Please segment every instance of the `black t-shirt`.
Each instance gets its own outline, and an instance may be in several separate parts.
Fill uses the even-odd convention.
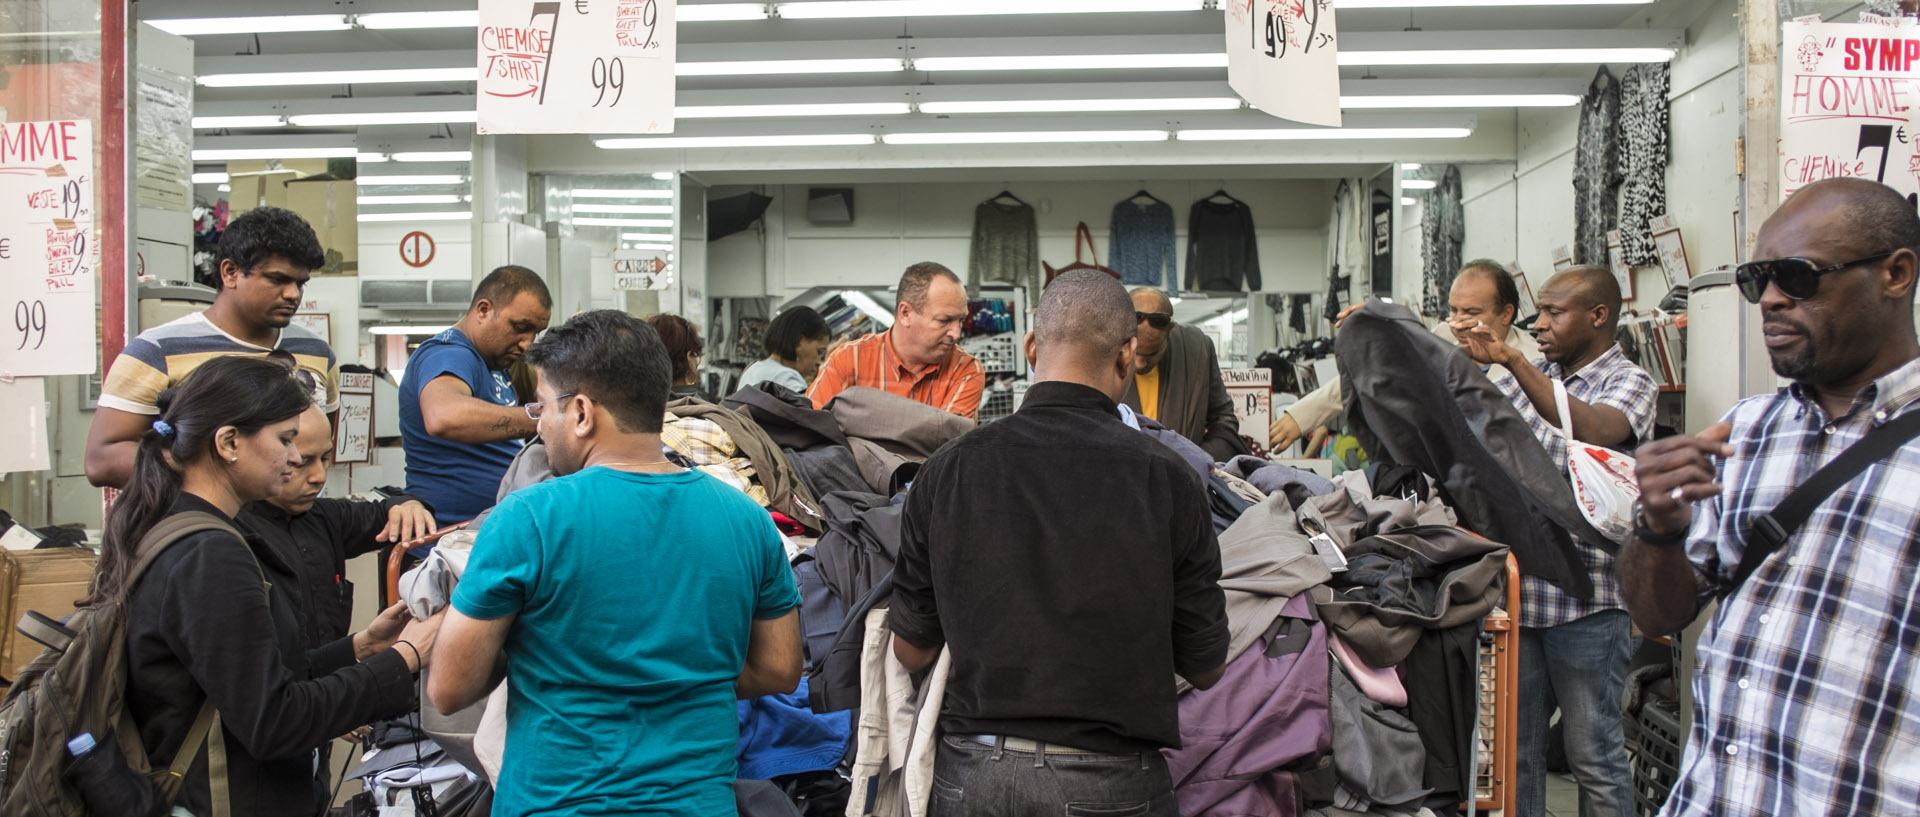
[[[1228,641],[1219,551],[1202,487],[1192,469],[1161,443],[1123,424],[1111,399],[1089,387],[1060,382],[1034,384],[1018,413],[954,440],[924,465],[906,500],[889,624],[903,640],[926,649],[947,643],[953,653],[942,725],[951,734],[1002,734],[1097,751],[1131,752],[1180,745],[1174,675],[1200,673],[1225,663]]]

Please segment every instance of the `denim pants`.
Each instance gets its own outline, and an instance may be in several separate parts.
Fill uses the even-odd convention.
[[[1545,767],[1550,721],[1556,705],[1560,711],[1567,757],[1579,785],[1579,810],[1581,817],[1633,817],[1635,810],[1631,774],[1624,741],[1622,702],[1626,675],[1633,649],[1630,618],[1624,610],[1609,610],[1550,628],[1520,628],[1516,811],[1520,817],[1545,817]]]
[[[1179,817],[1166,762],[1159,752],[1124,754],[1062,754],[1021,751],[986,745],[963,736],[943,735],[936,755],[929,817],[1022,817],[1026,815],[1065,815],[1069,817]]]

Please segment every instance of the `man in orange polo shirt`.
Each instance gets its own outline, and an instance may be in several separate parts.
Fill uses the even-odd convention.
[[[859,386],[875,388],[968,418],[976,418],[984,385],[984,371],[977,361],[957,345],[969,309],[961,279],[947,267],[934,262],[920,262],[908,268],[900,279],[894,326],[889,330],[842,345],[828,357],[808,395],[816,408],[825,408],[843,389]]]

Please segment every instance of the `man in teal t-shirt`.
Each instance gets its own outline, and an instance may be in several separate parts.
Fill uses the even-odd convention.
[[[455,711],[483,697],[494,684],[494,659],[505,652],[510,683],[505,759],[494,802],[497,813],[513,815],[732,815],[738,736],[734,700],[794,690],[800,674],[799,596],[771,517],[746,496],[706,475],[668,464],[659,442],[669,384],[667,353],[651,327],[620,312],[604,310],[580,314],[536,343],[527,355],[540,374],[539,401],[531,406],[557,478],[514,492],[498,505],[481,529],[432,658],[428,695],[441,712]]]

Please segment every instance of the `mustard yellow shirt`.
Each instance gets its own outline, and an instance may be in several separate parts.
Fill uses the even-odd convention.
[[[1141,414],[1158,421],[1158,397],[1160,368],[1156,367],[1152,372],[1144,374],[1136,374],[1136,383],[1141,409]]]

